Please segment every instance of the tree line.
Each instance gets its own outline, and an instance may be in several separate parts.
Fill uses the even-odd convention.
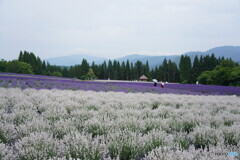
[[[91,65],[84,58],[80,64],[68,67],[52,65],[36,56],[31,52],[24,51],[24,52],[21,51],[17,60],[9,61],[9,62],[2,60],[0,62],[0,72],[7,72],[20,73],[33,74],[55,76],[74,78],[85,80],[90,79],[102,79],[125,80],[132,80],[130,81],[138,80],[140,76],[144,75],[148,77],[150,81],[153,79],[166,82],[183,83],[195,83],[198,81],[203,84],[237,85],[236,79],[228,83],[217,83],[213,80],[212,80],[214,76],[210,76],[217,67],[219,71],[223,63],[230,65],[232,62],[232,69],[237,70],[237,69],[233,67],[239,67],[239,65],[230,59],[225,60],[224,57],[220,58],[216,58],[214,54],[210,55],[202,56],[195,56],[193,63],[190,57],[186,55],[181,55],[179,65],[172,61],[165,58],[162,64],[152,69],[149,66],[148,60],[144,63],[140,61],[133,63],[128,60],[124,62],[120,62],[116,60],[111,60],[105,61],[101,64],[95,64],[93,61]],[[239,73],[236,70],[231,77],[237,77]],[[229,63],[225,62],[226,61],[230,62]]]
[[[200,56],[200,58],[197,56],[196,55],[192,64],[190,57],[186,55],[182,55],[180,59],[179,68],[181,74],[180,75],[180,83],[194,83],[196,82],[198,77],[205,71],[211,71],[225,59],[224,57],[220,58],[216,58],[214,54],[210,54],[212,55]]]

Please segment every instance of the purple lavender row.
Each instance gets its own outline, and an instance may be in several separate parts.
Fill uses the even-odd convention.
[[[171,89],[186,90],[195,92],[210,93],[208,94],[214,93],[218,95],[240,95],[240,87],[226,86],[208,85],[204,85],[186,84],[173,84],[169,83],[164,85],[166,86],[164,87]],[[132,83],[132,85],[150,86],[153,85],[150,83]],[[126,84],[126,82],[109,82],[111,83],[115,83],[120,85],[122,84]],[[159,85],[158,85],[159,87],[161,86]]]
[[[199,85],[195,85],[173,84],[165,84],[165,88],[155,87],[150,83],[126,83],[116,82],[104,83],[100,82],[82,81],[77,81],[58,79],[48,79],[32,77],[0,76],[0,86],[5,87],[16,87],[24,89],[26,88],[45,89],[60,89],[81,90],[104,91],[109,91],[126,92],[124,93],[133,92],[140,92],[144,93],[145,92],[162,94],[160,93],[184,94],[197,95],[240,95],[240,88],[238,87],[215,86]]]
[[[16,76],[20,76],[33,77],[46,78],[61,79],[66,79],[73,80],[73,78],[61,77],[50,76],[38,75],[23,74],[17,73],[8,73],[0,72],[0,75],[5,75]]]
[[[11,81],[11,82],[15,80],[20,81],[21,81],[21,86],[11,86],[14,87],[19,87],[23,89],[27,88],[46,89],[55,89],[53,88],[60,89],[83,90],[102,91],[115,91],[128,93],[129,92],[141,92],[160,93],[164,93],[183,94],[195,94],[199,95],[199,93],[195,92],[197,93],[182,90],[178,90],[168,89],[169,88],[162,89],[151,86],[141,86],[133,85],[129,83],[122,84],[122,85],[110,83],[89,82],[75,81],[58,80],[33,78],[25,77],[18,77],[20,78],[12,77],[8,77],[4,76],[6,77],[0,77],[0,79]],[[23,81],[25,81],[25,84],[22,82]]]

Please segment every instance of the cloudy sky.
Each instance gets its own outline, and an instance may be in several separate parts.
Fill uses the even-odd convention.
[[[53,57],[77,54],[88,54],[100,57],[110,58],[114,58],[132,54],[161,55],[181,54],[188,51],[204,51],[214,47],[225,45],[240,45],[240,0],[0,0],[0,58],[10,60],[18,57],[20,50],[32,51],[43,59]]]

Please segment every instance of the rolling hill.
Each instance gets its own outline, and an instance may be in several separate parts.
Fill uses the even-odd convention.
[[[102,58],[89,55],[83,54],[79,54],[77,55],[73,55],[60,57],[56,57],[47,59],[44,60],[47,61],[51,64],[53,65],[66,66],[70,66],[78,64],[81,64],[83,59],[86,59],[89,64],[90,64],[94,61],[95,64],[101,64],[104,60],[108,60],[103,58]]]
[[[220,46],[222,47],[218,47],[210,49],[206,51],[194,51],[183,53],[183,55],[187,55],[191,57],[192,61],[196,55],[201,56],[201,55],[205,56],[205,55],[214,53],[216,57],[220,57],[231,58],[233,61],[240,62],[240,46]],[[104,62],[109,60],[105,58],[101,58],[84,54],[78,54],[80,55],[75,55],[60,57],[50,58],[45,60],[47,61],[51,64],[63,66],[69,66],[79,64],[81,64],[83,58],[85,58],[88,62],[90,65],[94,60],[95,64],[100,64]],[[115,59],[121,62],[129,60],[130,62],[134,63],[138,60],[143,62],[144,64],[147,60],[148,61],[151,68],[160,65],[163,61],[165,57],[168,61],[169,59],[178,64],[179,64],[180,58],[181,55],[161,56],[163,55],[157,56],[150,56],[146,55],[132,54],[134,55],[130,55]]]

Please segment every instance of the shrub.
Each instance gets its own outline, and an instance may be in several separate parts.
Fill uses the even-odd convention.
[[[4,134],[4,133],[0,128],[0,143],[7,143],[7,139]]]
[[[194,142],[195,149],[200,149],[200,148],[204,150],[206,147],[208,150],[210,145],[216,146],[217,144],[217,136],[209,134],[207,134],[198,133],[195,135]]]
[[[224,143],[227,145],[235,145],[235,147],[238,143],[237,139],[236,138],[234,133],[230,132],[224,132]]]
[[[188,150],[190,145],[189,140],[186,138],[177,138],[176,137],[175,142],[177,142],[180,148],[184,150]]]
[[[155,101],[152,105],[152,109],[157,109],[159,106],[160,105],[156,102]]]

